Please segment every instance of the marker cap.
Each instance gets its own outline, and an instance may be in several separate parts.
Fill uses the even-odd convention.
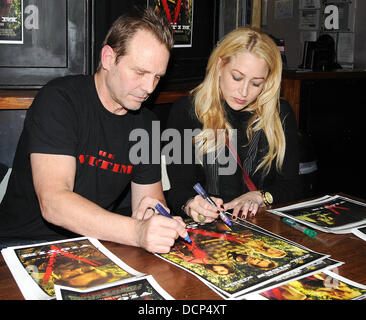
[[[317,236],[317,232],[314,230],[310,230],[312,229],[305,228],[303,231],[305,234],[312,238],[315,238]]]
[[[203,188],[200,184],[201,183],[196,183],[193,187],[196,192],[203,197],[205,197],[206,193]]]

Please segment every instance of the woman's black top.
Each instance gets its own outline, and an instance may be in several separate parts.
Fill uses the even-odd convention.
[[[202,127],[195,114],[191,96],[187,96],[177,100],[172,107],[167,124],[167,129],[172,129],[172,137],[163,148],[167,163],[167,170],[171,187],[167,192],[167,201],[174,214],[182,214],[181,208],[188,200],[196,195],[193,185],[199,181],[209,194],[223,199],[225,203],[249,191],[243,180],[242,170],[226,146],[224,153],[215,161],[207,157],[203,157],[203,165],[195,158],[194,147],[189,135],[196,135]],[[301,185],[299,177],[299,159],[297,123],[292,109],[288,102],[280,99],[280,118],[284,129],[286,141],[286,151],[283,165],[279,173],[274,160],[268,174],[264,175],[263,170],[254,171],[267,152],[268,144],[264,132],[260,131],[254,135],[250,146],[246,133],[247,124],[252,114],[245,111],[234,111],[225,103],[226,116],[232,127],[237,130],[237,152],[242,165],[258,190],[265,190],[272,194],[275,204],[298,200],[301,196]],[[233,170],[227,170],[230,164],[236,166],[234,172],[228,175],[227,172]]]

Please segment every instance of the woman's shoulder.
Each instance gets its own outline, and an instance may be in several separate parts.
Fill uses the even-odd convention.
[[[280,101],[280,111],[279,113],[282,125],[285,130],[296,130],[297,132],[297,122],[296,118],[295,113],[290,103],[286,100],[281,98]]]
[[[280,118],[282,119],[286,119],[284,118],[290,117],[295,119],[295,116],[294,111],[292,107],[288,101],[282,98],[280,98],[280,110],[279,108]]]
[[[290,104],[286,99],[282,98],[280,98],[280,110],[281,112],[285,112],[287,113],[292,111],[292,108]]]
[[[170,110],[169,115],[168,124],[173,122],[177,122],[182,123],[186,122],[186,126],[188,123],[192,123],[196,125],[197,119],[195,112],[194,104],[194,100],[192,96],[191,95],[187,95],[179,98],[174,102]]]
[[[172,106],[172,110],[181,111],[183,112],[189,110],[193,108],[194,104],[194,100],[192,95],[188,94],[179,98],[174,102]]]

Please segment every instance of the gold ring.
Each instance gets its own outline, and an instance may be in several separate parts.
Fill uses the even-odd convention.
[[[204,218],[206,217],[200,214],[199,213],[197,217],[200,222],[204,222],[206,218]]]

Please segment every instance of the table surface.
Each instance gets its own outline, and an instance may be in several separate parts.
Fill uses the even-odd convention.
[[[338,274],[353,281],[366,285],[366,242],[352,234],[341,234],[341,235],[319,232],[317,238],[312,239],[304,235],[299,231],[288,226],[281,221],[280,217],[261,209],[254,218],[250,218],[247,220],[272,232],[302,245],[314,251],[330,255],[332,259],[344,262],[344,264],[337,268]],[[169,263],[142,249],[109,242],[102,241],[103,245],[131,267],[140,272],[152,275],[159,284],[171,295],[176,299],[187,300],[218,300],[222,298],[210,289],[193,275]],[[1,254],[0,259],[0,300],[22,300],[24,299]]]

